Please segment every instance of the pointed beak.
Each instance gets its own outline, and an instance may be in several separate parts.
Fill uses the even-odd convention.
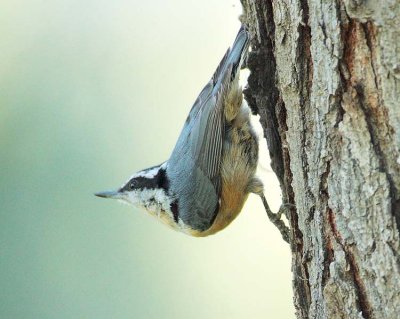
[[[100,192],[93,194],[96,196],[104,198],[110,198],[117,199],[121,197],[121,193],[118,191],[103,191],[105,192]]]

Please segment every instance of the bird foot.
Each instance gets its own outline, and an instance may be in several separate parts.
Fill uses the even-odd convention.
[[[265,209],[268,216],[271,222],[277,227],[281,234],[283,239],[287,242],[290,243],[290,231],[289,227],[285,225],[284,221],[281,219],[282,215],[287,208],[288,210],[288,207],[292,207],[295,205],[289,204],[282,204],[279,210],[276,214],[272,212],[270,208],[264,195],[260,195],[261,198]]]

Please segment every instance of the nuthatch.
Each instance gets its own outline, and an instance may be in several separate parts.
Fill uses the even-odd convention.
[[[231,49],[226,52],[210,81],[206,85],[196,100],[189,114],[170,158],[162,164],[140,171],[132,176],[116,191],[96,193],[97,196],[118,199],[145,208],[149,213],[174,229],[198,237],[211,235],[225,228],[234,220],[241,210],[249,194],[254,193],[260,195],[270,218],[273,218],[263,195],[263,183],[255,176],[258,160],[258,140],[250,122],[249,108],[243,100],[242,90],[239,84],[239,71],[248,51],[249,39],[248,33],[242,25]]]

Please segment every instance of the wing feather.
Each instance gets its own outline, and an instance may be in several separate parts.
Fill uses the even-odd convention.
[[[168,162],[167,172],[171,178],[171,184],[173,189],[180,194],[180,200],[181,217],[185,223],[197,229],[207,229],[213,220],[221,188],[221,177],[220,173],[223,153],[225,130],[224,100],[231,86],[231,82],[237,79],[236,75],[243,59],[243,52],[247,50],[248,42],[247,32],[241,27],[233,45],[225,54],[211,79],[203,89],[192,107],[176,145]]]

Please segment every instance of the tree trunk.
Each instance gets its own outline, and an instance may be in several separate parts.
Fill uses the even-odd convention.
[[[359,0],[242,0],[244,11],[242,18],[252,36],[252,50],[248,59],[248,67],[251,71],[245,96],[253,112],[260,115],[272,160],[271,164],[281,184],[284,203],[294,204],[287,213],[291,231],[291,241],[294,300],[297,318],[400,318],[400,247],[399,243],[400,203],[400,77],[400,0],[375,1]]]

